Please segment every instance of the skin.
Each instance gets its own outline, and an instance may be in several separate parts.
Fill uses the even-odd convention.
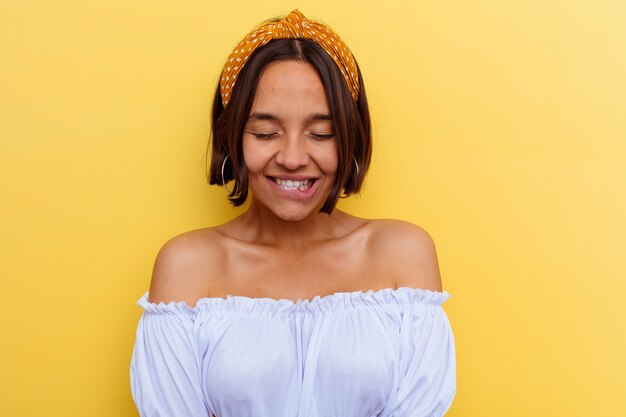
[[[269,64],[261,76],[243,138],[243,153],[249,172],[249,189],[251,204],[245,213],[220,226],[193,230],[170,239],[160,250],[154,266],[149,298],[151,302],[184,301],[192,307],[201,297],[224,297],[229,294],[243,296],[298,300],[344,292],[375,290],[386,288],[411,287],[441,292],[441,283],[435,247],[431,238],[424,229],[406,222],[391,220],[374,220],[359,218],[336,209],[329,215],[319,212],[331,189],[337,170],[337,144],[322,83],[311,64],[294,61],[281,61]],[[280,190],[273,178],[314,178],[313,191],[303,196],[297,192]]]

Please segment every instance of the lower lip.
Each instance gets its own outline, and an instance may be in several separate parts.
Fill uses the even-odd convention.
[[[320,181],[319,179],[315,180],[311,186],[307,189],[303,191],[297,188],[286,189],[277,184],[277,183],[268,177],[266,177],[269,182],[274,189],[282,195],[291,199],[300,201],[304,201],[309,199],[312,197],[316,190]]]

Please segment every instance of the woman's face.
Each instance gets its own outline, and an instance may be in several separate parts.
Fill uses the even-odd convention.
[[[323,85],[317,72],[310,64],[296,61],[277,61],[268,65],[262,73],[243,136],[243,151],[249,178],[249,190],[255,203],[260,202],[278,217],[284,220],[297,221],[319,211],[330,192],[337,172],[338,161],[336,137]]]

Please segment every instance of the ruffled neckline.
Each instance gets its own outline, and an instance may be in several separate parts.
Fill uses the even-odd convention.
[[[181,313],[191,315],[206,311],[214,311],[255,314],[278,314],[285,315],[327,313],[362,307],[378,307],[408,305],[440,306],[450,297],[449,293],[409,287],[400,287],[396,289],[388,288],[377,290],[342,292],[337,292],[323,296],[317,295],[310,299],[302,299],[294,300],[282,298],[278,299],[267,297],[254,298],[246,296],[230,295],[223,297],[202,297],[198,299],[195,306],[191,307],[183,301],[178,301],[153,303],[149,302],[149,292],[145,292],[136,303],[147,312],[161,314]]]

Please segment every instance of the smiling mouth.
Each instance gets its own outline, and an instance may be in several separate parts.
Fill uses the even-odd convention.
[[[267,177],[282,188],[286,190],[290,190],[297,189],[301,191],[305,191],[309,189],[314,183],[318,179],[314,178],[301,180],[285,180],[273,177]]]

